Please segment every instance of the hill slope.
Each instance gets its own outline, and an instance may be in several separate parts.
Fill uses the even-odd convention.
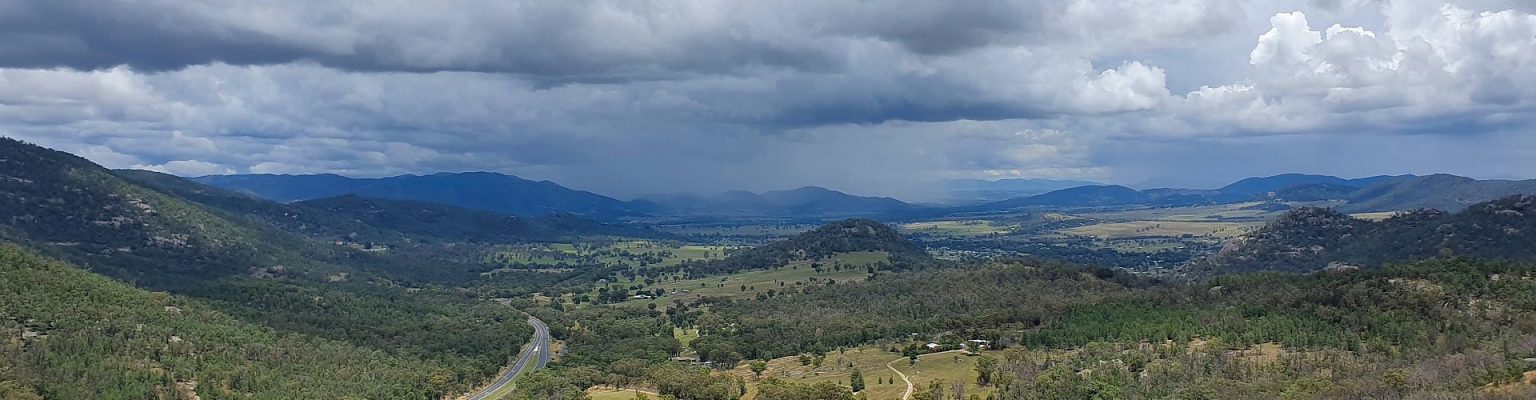
[[[725,259],[694,266],[683,266],[697,273],[712,274],[754,269],[777,268],[793,261],[822,259],[842,253],[861,252],[884,252],[889,254],[891,268],[904,269],[934,260],[920,247],[901,236],[894,228],[875,221],[864,219],[849,219],[825,225],[791,237],[785,240],[735,253]]]
[[[1445,174],[1418,177],[1403,177],[1388,179],[1350,194],[1347,205],[1340,208],[1344,212],[1396,211],[1429,208],[1450,211],[1459,211],[1472,204],[1518,194],[1536,194],[1536,180],[1511,181],[1507,180],[1481,180]]]
[[[639,214],[634,205],[598,194],[570,189],[549,181],[533,181],[514,176],[487,172],[423,174],[380,178],[350,178],[333,175],[218,175],[193,178],[198,182],[282,202],[319,199],[351,194],[368,197],[436,203],[514,215],[530,216],[557,213],[565,213],[604,218]]]
[[[120,179],[109,171],[79,157],[7,139],[0,140],[0,238],[22,243],[116,278],[167,287],[182,278],[227,276],[281,264],[296,257],[291,249],[300,247],[297,241],[271,231],[250,227],[158,192]]]
[[[338,342],[276,332],[226,316],[193,299],[140,290],[30,253],[10,245],[0,245],[0,340],[0,397],[25,399],[27,393],[49,399],[187,398],[193,393],[205,398],[289,399],[294,398],[431,398],[466,390],[465,384],[434,380],[432,376],[457,369],[434,360],[379,352]]]
[[[1257,231],[1236,240],[1206,262],[1208,266],[1224,270],[1271,270],[1304,272],[1319,270],[1335,262],[1371,267],[1391,262],[1399,262],[1441,257],[1465,257],[1508,260],[1536,260],[1536,225],[1536,196],[1522,195],[1474,205],[1459,214],[1427,209],[1405,213],[1377,222],[1355,219],[1333,210],[1314,208],[1300,208],[1291,211]]]
[[[476,271],[451,270],[446,265],[369,257],[367,253],[316,242],[123,179],[111,171],[76,156],[13,140],[0,139],[0,239],[145,289],[166,291],[195,298],[227,315],[277,331],[344,342],[367,351],[440,360],[455,369],[448,381],[464,386],[494,373],[527,336],[528,329],[517,311],[433,286],[435,275],[478,276]],[[419,285],[411,291],[402,285]],[[81,297],[91,293],[69,292]]]

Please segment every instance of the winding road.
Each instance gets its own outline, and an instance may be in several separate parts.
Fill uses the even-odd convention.
[[[517,376],[524,372],[542,368],[549,363],[551,355],[551,339],[547,325],[536,318],[530,316],[528,323],[534,327],[535,332],[529,346],[522,351],[515,362],[491,385],[467,397],[468,400],[494,400],[506,395],[505,390]]]
[[[887,368],[902,378],[906,385],[906,389],[901,399],[903,400],[907,400],[912,397],[914,390],[914,385],[907,375],[895,368],[893,364],[898,361],[903,361],[910,360],[906,357],[902,357],[891,361],[886,364]],[[942,352],[920,355],[919,358],[936,355],[959,352],[963,352],[966,350],[951,350]]]

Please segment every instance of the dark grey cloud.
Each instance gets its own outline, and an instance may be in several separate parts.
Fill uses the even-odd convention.
[[[0,0],[0,65],[15,67],[66,67],[84,70],[126,65],[142,71],[162,71],[215,62],[239,65],[261,65],[305,61],[336,68],[369,71],[471,71],[515,74],[531,80],[597,82],[644,79],[669,79],[700,74],[750,74],[757,70],[780,68],[807,71],[846,71],[850,57],[865,57],[870,46],[888,42],[918,55],[946,55],[995,45],[1014,46],[1101,45],[1097,31],[1131,28],[1139,31],[1127,36],[1132,42],[1163,40],[1197,32],[1227,18],[1234,8],[1218,1],[1198,0],[1199,14],[1176,16],[1190,19],[1173,31],[1125,23],[1106,26],[1083,26],[1095,23],[1135,21],[1135,15],[1101,15],[1115,10],[1115,1],[1083,0],[1071,3],[1031,0],[989,0],[960,3],[936,0],[900,0],[873,2],[833,2],[805,0],[746,2],[707,0],[667,1],[522,1],[449,0],[434,2],[347,2],[210,0],[191,4],[172,0]],[[1133,8],[1156,12],[1161,6],[1141,3]]]
[[[936,180],[959,177],[1054,177],[1132,183],[1215,184],[1234,177],[1294,171],[1347,174],[1447,171],[1483,176],[1507,175],[1536,157],[1528,134],[1536,122],[1536,38],[1536,16],[1515,1],[1471,0],[1453,2],[1150,0],[820,1],[522,1],[454,0],[419,2],[0,0],[0,133],[72,151],[114,167],[142,167],[190,175],[227,172],[327,172],[371,176],[442,171],[497,170],[620,195],[660,191],[780,188],[814,184],[863,192],[921,198]],[[1453,164],[1451,155],[1501,161],[1502,165]]]
[[[219,62],[238,64],[272,64],[294,61],[317,55],[311,48],[266,33],[236,26],[216,26],[211,22],[180,10],[122,1],[84,1],[68,0],[50,1],[0,0],[0,62],[9,67],[34,68],[65,67],[86,70],[128,65],[146,71],[177,69],[187,66]]]

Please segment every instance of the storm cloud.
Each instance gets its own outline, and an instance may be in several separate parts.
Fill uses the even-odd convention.
[[[367,176],[461,170],[501,171],[621,196],[685,190],[770,189],[813,184],[866,193],[921,197],[936,180],[959,177],[1053,177],[1141,184],[1211,185],[1242,176],[1296,171],[1350,175],[1445,171],[1483,177],[1507,177],[1536,169],[1530,132],[1536,124],[1536,16],[1525,1],[1302,1],[1253,4],[1217,0],[933,1],[471,1],[412,2],[0,0],[0,133],[83,155],[108,166],[153,169],[179,174],[331,172]],[[1454,158],[1470,156],[1504,163],[1456,163]]]

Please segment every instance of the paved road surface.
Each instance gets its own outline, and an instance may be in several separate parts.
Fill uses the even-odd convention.
[[[491,385],[467,397],[468,400],[493,400],[492,394],[496,393],[509,385],[521,372],[542,368],[548,364],[551,354],[550,350],[551,338],[546,324],[536,318],[530,317],[528,323],[534,327],[535,331],[530,346],[522,351],[512,366]]]

